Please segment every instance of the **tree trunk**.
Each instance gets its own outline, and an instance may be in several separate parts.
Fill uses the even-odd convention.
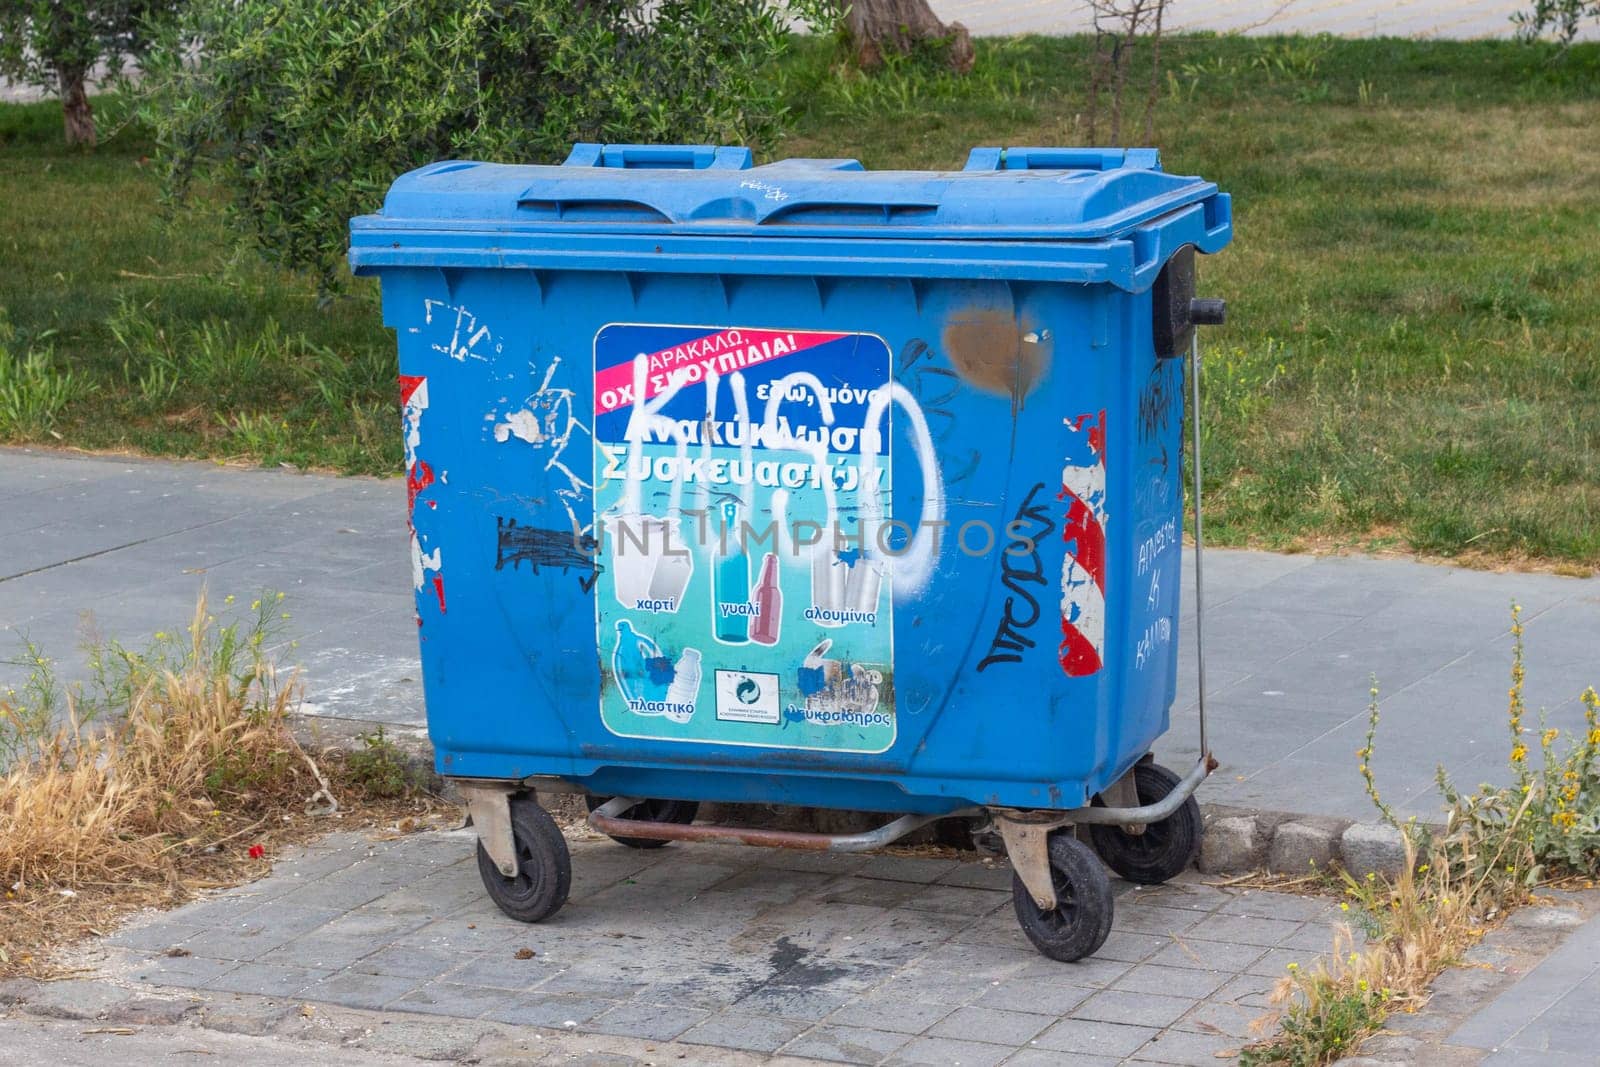
[[[955,72],[964,74],[972,69],[975,56],[968,30],[959,22],[945,24],[934,14],[926,0],[852,0],[844,22],[859,66],[869,70],[880,66],[886,53],[906,54],[925,43],[943,43],[947,48],[947,61]]]
[[[84,73],[79,71],[61,71],[59,78],[59,89],[63,110],[65,138],[69,145],[95,147],[97,139],[94,118],[87,92]]]

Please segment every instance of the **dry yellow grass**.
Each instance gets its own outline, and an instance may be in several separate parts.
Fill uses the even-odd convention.
[[[261,611],[253,628],[217,624],[201,595],[186,642],[165,658],[121,654],[116,703],[95,709],[105,721],[81,725],[77,699],[67,694],[68,722],[33,737],[32,748],[0,778],[0,883],[5,886],[5,907],[0,910],[0,974],[37,972],[48,967],[49,947],[104,928],[114,917],[138,907],[178,902],[201,888],[235,883],[266,871],[268,854],[287,839],[303,838],[319,829],[317,816],[333,809],[329,780],[289,732],[288,716],[298,703],[299,685],[293,675],[283,680],[263,651]],[[0,717],[14,729],[38,728],[34,710],[0,697]],[[337,777],[343,764],[330,764]]]
[[[1341,872],[1347,901],[1341,906],[1361,917],[1371,940],[1362,945],[1348,923],[1335,930],[1331,951],[1307,968],[1293,964],[1270,996],[1276,1011],[1255,1023],[1258,1034],[1275,1029],[1274,1036],[1244,1052],[1245,1064],[1326,1064],[1350,1053],[1394,1011],[1414,1011],[1428,1000],[1428,987],[1436,975],[1476,942],[1509,904],[1502,884],[1463,885],[1452,877],[1449,863],[1418,863],[1415,843],[1406,835],[1406,862],[1395,879],[1357,878]]]

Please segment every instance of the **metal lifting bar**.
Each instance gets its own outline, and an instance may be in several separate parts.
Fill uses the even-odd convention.
[[[861,852],[883,847],[939,819],[977,814],[976,809],[964,809],[938,815],[904,814],[872,831],[845,835],[699,824],[686,824],[629,819],[622,817],[625,812],[641,803],[637,798],[615,797],[590,813],[587,822],[595,830],[609,835],[673,841],[703,841],[819,851]]]
[[[1204,638],[1202,462],[1201,457],[1200,370],[1199,330],[1192,330],[1189,356],[1191,453],[1194,524],[1195,630],[1197,657],[1199,756],[1194,767],[1161,802],[1139,807],[1088,807],[1062,815],[1062,823],[1137,825],[1158,822],[1175,812],[1189,797],[1215,766],[1209,745],[1206,715],[1206,684]],[[1225,318],[1225,306],[1221,300],[1194,300],[1191,304],[1195,324],[1220,324]]]
[[[1204,612],[1203,583],[1203,522],[1202,489],[1199,333],[1197,328],[1192,333],[1190,351],[1192,471],[1194,523],[1195,625],[1197,660],[1198,709],[1200,762],[1203,766],[1211,761],[1207,733],[1205,656],[1203,626]]]

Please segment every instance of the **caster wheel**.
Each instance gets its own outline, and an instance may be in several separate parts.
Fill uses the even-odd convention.
[[[1197,801],[1191,796],[1172,814],[1159,822],[1147,824],[1142,834],[1130,834],[1113,825],[1092,825],[1089,832],[1095,849],[1107,865],[1124,879],[1141,885],[1154,885],[1166,882],[1184,870],[1193,862],[1199,847],[1202,830],[1202,818]],[[1168,796],[1180,783],[1179,775],[1153,762],[1136,765],[1134,772],[1137,795],[1140,805],[1156,803]]]
[[[1105,941],[1112,927],[1113,899],[1109,878],[1095,853],[1067,830],[1051,833],[1048,846],[1049,865],[1057,899],[1056,907],[1049,911],[1041,910],[1018,876],[1013,877],[1013,899],[1016,915],[1024,933],[1041,953],[1055,960],[1073,962],[1093,954]]]
[[[518,874],[509,879],[501,873],[480,842],[477,853],[480,875],[490,897],[507,916],[520,921],[534,923],[544,920],[560,909],[568,898],[571,879],[571,859],[565,840],[553,819],[532,797],[522,796],[510,800],[510,819],[518,863]]]
[[[666,822],[686,825],[692,823],[697,814],[698,802],[694,801],[647,799],[624,812],[622,817],[644,821]],[[656,849],[669,844],[664,840],[619,836],[612,836],[613,840],[628,847],[639,849]],[[585,798],[588,810],[592,812],[613,798],[608,796],[589,795]]]

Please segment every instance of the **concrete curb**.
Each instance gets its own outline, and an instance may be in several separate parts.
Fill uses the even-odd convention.
[[[1260,871],[1288,875],[1300,875],[1339,867],[1361,878],[1370,873],[1393,875],[1404,865],[1405,847],[1401,832],[1383,822],[1358,822],[1330,817],[1202,804],[1205,830],[1197,868],[1208,875],[1232,875]],[[876,816],[828,809],[709,804],[702,807],[701,820],[731,822],[765,828],[840,833],[865,830],[881,822]],[[312,752],[331,749],[358,750],[377,725],[363,720],[296,715],[292,727],[297,738]],[[385,727],[385,735],[428,788],[448,800],[456,800],[452,786],[435,771],[432,746],[423,730]],[[581,823],[587,812],[581,797],[557,794],[541,800],[560,822]],[[954,843],[956,835],[940,834],[939,823],[904,840],[903,844]]]

